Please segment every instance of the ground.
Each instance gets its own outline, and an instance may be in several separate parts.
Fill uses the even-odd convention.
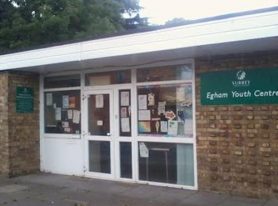
[[[146,185],[138,184],[123,183],[111,181],[92,179],[70,176],[47,174],[42,173],[32,175],[24,176],[8,179],[4,178],[0,179],[0,205],[11,206],[47,206],[45,205],[69,206],[154,206],[206,206],[210,205],[215,206],[274,206],[278,205],[278,199],[252,199],[214,193],[193,191]]]

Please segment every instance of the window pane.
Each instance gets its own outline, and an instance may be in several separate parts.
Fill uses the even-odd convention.
[[[131,136],[131,95],[130,90],[120,90],[119,93],[119,110],[120,122],[119,126],[120,136]]]
[[[129,70],[121,70],[119,71],[113,71],[97,73],[92,73],[86,74],[85,78],[86,80],[86,86],[93,86],[106,85],[117,84],[130,83],[131,81],[131,71]]]
[[[169,183],[183,185],[194,186],[194,166],[193,149],[193,145],[187,144],[163,143],[139,142],[139,179],[141,180],[159,182]]]
[[[193,76],[192,67],[188,65],[181,65],[177,66],[173,66],[161,67],[154,68],[138,69],[137,72],[137,82],[141,82],[158,81],[180,80],[192,80]]]
[[[80,90],[75,90],[73,91],[69,91],[49,92],[45,92],[45,109],[44,107],[45,115],[45,133],[53,133],[76,134],[80,134],[81,115],[80,114]]]
[[[89,96],[88,105],[88,112],[89,110],[88,117],[88,122],[90,136],[91,135],[110,136],[110,103],[109,94],[97,94],[95,95],[91,95]]]
[[[75,87],[80,86],[80,76],[79,74],[75,75],[77,74],[74,75],[62,76],[49,77],[45,77],[44,80],[44,88],[56,88],[71,87]]]
[[[192,105],[192,88],[191,84],[181,84],[179,85],[172,85],[152,86],[148,86],[138,87],[138,134],[141,135],[162,136],[173,137],[193,137]]]
[[[110,152],[110,142],[104,141],[89,141],[89,171],[94,172],[107,173],[111,173],[111,169]]]
[[[131,147],[131,143],[129,142],[121,142],[120,145],[120,173],[122,178],[132,178],[132,160],[131,151],[132,151]]]

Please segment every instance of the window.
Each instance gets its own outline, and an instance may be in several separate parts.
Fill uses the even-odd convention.
[[[55,133],[76,134],[80,134],[80,96],[80,90],[73,90],[71,91],[65,91],[45,92],[45,129],[45,133]]]
[[[192,104],[192,88],[191,84],[177,84],[175,85],[171,85],[139,86],[137,90],[138,98],[138,134],[141,135],[162,136],[175,137],[193,137]]]
[[[194,186],[194,168],[193,145],[191,144],[161,143],[146,142],[138,142],[139,152],[139,179],[141,180],[159,182],[176,184]]]
[[[62,76],[46,77],[44,79],[44,88],[48,89],[49,88],[55,88],[72,87],[76,87],[80,86],[80,76],[79,74],[75,74],[73,75]]]
[[[160,81],[181,80],[192,80],[193,74],[193,72],[191,66],[187,65],[181,65],[177,66],[171,66],[154,68],[138,69],[137,72],[137,82],[141,82]]]
[[[129,70],[122,70],[118,71],[113,71],[97,73],[92,73],[86,74],[85,78],[86,82],[86,86],[94,86],[107,85],[116,84],[131,83],[131,71]]]

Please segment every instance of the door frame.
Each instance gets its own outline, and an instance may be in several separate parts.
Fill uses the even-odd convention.
[[[83,122],[84,120],[83,126],[84,124],[83,131],[84,144],[85,148],[84,150],[85,152],[84,156],[85,168],[85,176],[92,177],[109,179],[113,179],[115,175],[115,170],[114,166],[115,164],[114,155],[115,151],[114,150],[115,146],[113,145],[115,144],[114,135],[113,118],[113,110],[114,112],[113,103],[114,105],[113,96],[113,91],[110,89],[103,89],[101,90],[94,90],[84,91],[82,101],[83,99],[83,103],[84,107],[83,106],[84,115]],[[110,120],[109,118],[110,124],[110,136],[90,135],[89,132],[89,127],[88,123],[89,117],[89,113],[88,109],[89,103],[89,96],[92,95],[97,95],[100,94],[108,94],[109,96],[109,108]],[[110,174],[108,173],[93,172],[89,171],[89,141],[108,141],[110,144]]]

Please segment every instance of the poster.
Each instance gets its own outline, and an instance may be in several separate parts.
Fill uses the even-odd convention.
[[[168,131],[168,125],[167,121],[161,121],[160,124],[160,131],[163,133],[167,133]]]
[[[140,142],[139,145],[139,149],[140,157],[144,158],[148,158],[149,156],[149,151],[146,145],[144,144],[146,143]]]
[[[69,106],[69,96],[68,95],[64,95],[63,97],[62,95],[62,108],[68,108]]]
[[[127,108],[125,107],[121,107],[121,114],[120,114],[122,118],[126,118],[127,116]]]
[[[76,110],[73,110],[73,123],[78,124],[80,123],[80,111]]]
[[[46,96],[46,106],[51,106],[53,103],[53,97],[52,93],[47,93]]]
[[[75,108],[76,106],[76,97],[74,96],[70,96],[69,99],[69,108]]]
[[[174,112],[172,111],[169,111],[165,112],[165,118],[169,119],[167,120],[171,120],[175,119],[176,116]]]
[[[97,120],[97,126],[103,126],[103,121],[101,120]]]
[[[146,110],[147,108],[147,95],[138,95],[138,104],[139,110]]]
[[[151,127],[150,122],[145,122],[139,121],[138,124],[138,129],[139,133],[146,133],[151,132]]]
[[[185,100],[185,96],[186,94],[185,87],[177,87],[176,90],[176,100],[178,103],[186,101]]]
[[[62,127],[64,128],[68,128],[69,126],[69,122],[65,121],[62,122]]]
[[[130,132],[130,123],[129,118],[121,118],[121,132]]]
[[[55,110],[55,120],[57,121],[61,121],[61,119],[62,113],[61,115],[62,111],[60,107],[57,107]]]
[[[148,96],[148,106],[154,106],[155,104],[155,95],[153,93],[149,93]]]
[[[72,119],[73,117],[73,110],[68,110],[67,113],[68,119]]]
[[[163,115],[165,114],[165,110],[166,102],[165,101],[163,102],[158,102],[158,115],[164,114]]]
[[[122,91],[120,94],[121,101],[120,102],[120,106],[129,106],[130,105],[129,98],[130,100],[129,93],[128,91]]]
[[[139,115],[138,120],[141,121],[147,121],[151,120],[151,114],[150,110],[139,110],[138,115]]]
[[[178,128],[178,122],[176,121],[168,121],[168,135],[173,136],[177,136]]]
[[[96,108],[103,108],[104,106],[104,98],[102,94],[97,95],[95,96],[96,100]]]
[[[184,134],[191,135],[193,134],[193,120],[191,119],[186,119],[184,125]]]

